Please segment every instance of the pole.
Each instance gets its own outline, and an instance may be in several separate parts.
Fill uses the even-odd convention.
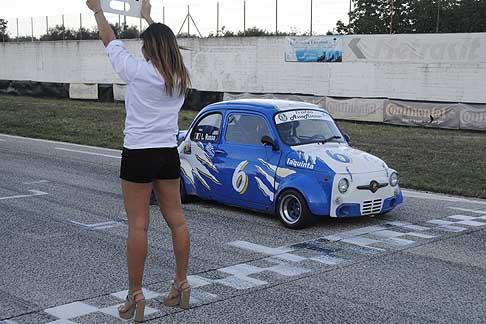
[[[17,32],[17,43],[19,40],[19,23],[18,18],[16,18],[16,22]]]
[[[82,15],[80,12],[80,28],[79,35],[80,33],[79,37],[81,41],[82,39]]]
[[[126,3],[124,0],[124,14],[125,12],[124,17],[124,25],[123,30],[125,30],[127,24],[126,9]]]
[[[440,32],[439,31],[440,21],[440,14],[441,4],[441,0],[438,0],[437,7],[437,16],[436,33]]]
[[[310,36],[314,35],[313,34],[313,0],[311,0],[310,17]]]
[[[33,43],[34,41],[34,34],[33,21],[33,17],[31,17],[31,39]]]
[[[165,5],[163,8],[163,24],[165,24]]]
[[[394,10],[394,0],[391,0],[391,6],[390,23],[390,34],[393,34],[393,26]]]
[[[243,24],[244,26],[243,31],[245,36],[246,34],[246,0],[244,1],[243,20]]]
[[[219,2],[217,2],[217,23],[216,36],[219,36],[219,10],[220,12],[219,7]]]
[[[188,15],[187,13],[188,21],[188,37],[190,37],[190,16],[191,18],[190,13],[190,7],[188,4]]]
[[[142,28],[143,28],[142,24],[143,22],[142,23],[142,18],[140,18],[140,35],[142,32]]]
[[[62,17],[62,21],[63,33],[63,40],[65,40],[65,17],[63,13]]]
[[[276,20],[275,18],[276,22],[276,31],[275,33],[277,36],[278,32],[278,0],[276,0]]]
[[[349,19],[348,24],[352,23],[351,22],[352,5],[352,0],[350,0],[349,3],[349,13],[348,15]]]

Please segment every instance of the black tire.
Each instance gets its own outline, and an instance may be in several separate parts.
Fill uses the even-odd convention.
[[[276,206],[276,213],[280,220],[287,228],[294,229],[300,229],[304,228],[308,226],[312,223],[313,218],[312,214],[308,208],[306,201],[300,192],[292,189],[288,189],[281,193],[278,198]]]
[[[184,182],[182,178],[180,180],[180,189],[181,203],[184,204],[189,203],[192,201],[191,196],[186,193]]]

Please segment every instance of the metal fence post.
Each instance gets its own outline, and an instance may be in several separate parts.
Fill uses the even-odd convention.
[[[188,37],[190,37],[190,16],[191,18],[190,13],[190,7],[188,4],[188,12],[187,16],[188,24]]]
[[[220,12],[219,7],[219,2],[217,2],[217,23],[216,36],[219,36],[219,10]]]
[[[63,36],[63,40],[65,40],[65,33],[66,35],[65,30],[65,17],[63,13],[62,15],[62,24]]]
[[[163,24],[165,24],[165,5],[163,8]]]
[[[243,30],[243,34],[246,35],[246,0],[244,1],[243,16],[243,24],[244,26]]]
[[[313,34],[313,0],[311,0],[310,3],[311,3],[310,6],[311,6],[310,9],[310,36],[314,35]]]
[[[31,17],[31,41],[34,42],[34,36],[33,21],[33,17]]]
[[[80,13],[80,24],[79,35],[79,39],[82,40],[82,13]]]
[[[275,35],[278,35],[278,0],[276,0],[276,4],[275,9],[276,9],[275,24],[276,29],[275,30]]]
[[[440,32],[439,31],[440,23],[440,14],[441,4],[441,0],[438,0],[437,5],[437,18],[436,29],[436,33]]]
[[[19,23],[18,18],[16,18],[16,22],[17,36],[17,43],[19,40]]]
[[[50,34],[49,33],[49,27],[48,16],[46,16],[46,35]]]

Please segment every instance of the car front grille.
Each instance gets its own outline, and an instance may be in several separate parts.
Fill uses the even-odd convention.
[[[375,199],[377,200],[364,201],[361,208],[361,213],[363,216],[368,215],[379,214],[382,208],[382,199]]]

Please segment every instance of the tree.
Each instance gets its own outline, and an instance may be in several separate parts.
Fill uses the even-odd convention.
[[[350,23],[346,25],[340,19],[336,24],[336,32],[340,34],[377,34],[390,33],[390,29],[394,33],[432,33],[438,31],[442,33],[473,32],[486,32],[486,26],[486,1],[481,0],[362,0],[353,0],[354,8],[350,15]],[[392,1],[393,3],[393,16],[392,13]]]
[[[65,26],[59,25],[57,25],[53,28],[49,28],[49,33],[41,36],[40,39],[42,41],[49,41],[70,40],[74,40],[79,39],[79,35],[77,30],[71,29],[66,29]]]
[[[9,36],[7,31],[7,27],[8,21],[4,20],[5,19],[0,19],[0,42],[5,42],[9,41]]]

